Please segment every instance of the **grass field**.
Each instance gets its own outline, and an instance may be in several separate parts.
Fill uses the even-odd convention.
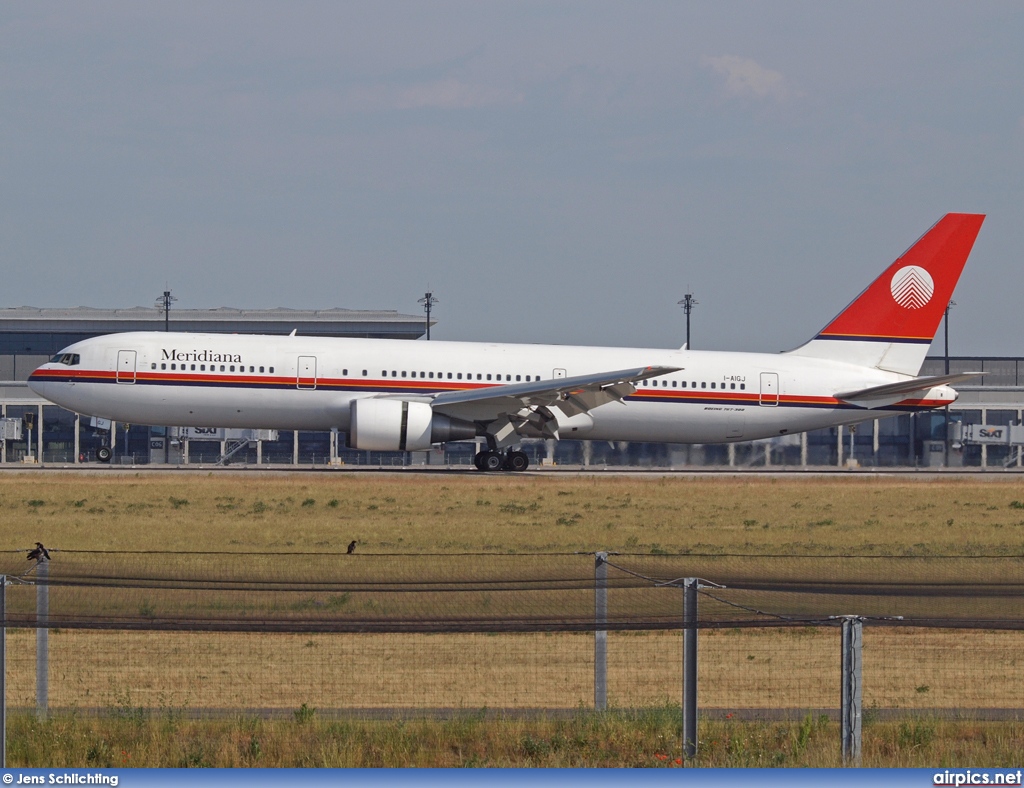
[[[9,721],[8,766],[43,767],[57,764],[90,767],[624,767],[672,768],[681,765],[679,707],[665,706],[634,712],[580,713],[566,720],[489,719],[483,713],[468,713],[447,721],[425,718],[398,721],[325,720],[309,708],[284,721],[249,716],[215,720],[190,720],[171,710],[157,718],[144,718],[127,709],[110,720],[71,716],[41,722],[30,716],[16,715]],[[900,722],[864,722],[861,764],[868,767],[1017,767],[1024,747],[1024,723],[976,723],[919,718]],[[702,723],[699,756],[685,765],[716,767],[833,767],[842,765],[838,746],[839,724],[809,715],[801,721],[789,723],[719,721]]]
[[[9,733],[10,765],[672,765],[678,743],[679,633],[611,633],[609,694],[615,707],[648,710],[595,715],[581,710],[592,703],[593,641],[589,635],[273,635],[64,631],[50,635],[52,707],[106,710],[105,717],[74,714],[44,722],[17,716]],[[723,478],[378,474],[138,473],[103,474],[7,473],[0,475],[0,546],[12,566],[25,563],[14,552],[40,541],[57,550],[333,553],[358,539],[358,554],[488,553],[499,555],[606,550],[636,554],[1024,556],[1024,478],[1012,476],[925,481],[896,477],[729,477]],[[1016,708],[1022,694],[1017,661],[1022,633],[869,628],[865,637],[865,704],[888,709]],[[838,634],[830,628],[707,632],[701,633],[701,703],[706,708],[830,708],[838,702]],[[1022,751],[1022,724],[943,721],[926,717],[865,727],[865,765],[1008,764]],[[701,765],[837,765],[838,735],[836,724],[810,717],[799,723],[701,722]],[[33,705],[34,636],[14,631],[9,647],[9,704]],[[327,709],[442,707],[470,710],[457,720],[372,721],[326,719]],[[581,708],[570,720],[495,720],[474,714],[474,708]],[[325,710],[285,720],[248,717],[195,720],[190,712],[225,709]],[[165,709],[153,718],[137,710]]]
[[[37,473],[0,475],[1,544],[6,550],[29,546],[37,540],[62,549],[145,550],[337,551],[356,538],[363,552],[537,552],[542,551],[705,552],[795,554],[880,554],[1024,555],[1024,476],[1002,476],[999,482],[966,478],[926,482],[861,476],[845,479],[795,477],[698,479],[683,478],[374,474],[169,473],[133,474],[92,475]]]
[[[285,715],[305,704],[327,711],[466,709],[576,709],[593,706],[594,642],[590,633],[291,634],[58,630],[50,636],[50,706],[90,713],[129,706],[148,709],[179,708],[193,711],[260,710]],[[940,629],[868,627],[864,637],[863,698],[864,707],[906,710],[1021,709],[1024,632],[979,630],[955,633]],[[699,682],[702,708],[726,713],[749,709],[786,710],[836,708],[839,694],[839,631],[834,627],[705,630],[700,633]],[[610,632],[608,638],[608,702],[619,708],[657,707],[681,698],[682,632]],[[7,701],[12,708],[31,708],[35,702],[35,631],[19,629],[9,632]]]

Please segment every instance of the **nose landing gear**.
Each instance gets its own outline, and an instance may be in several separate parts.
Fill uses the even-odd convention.
[[[529,458],[524,452],[517,450],[511,450],[504,452],[493,450],[487,450],[475,454],[474,463],[477,469],[485,472],[508,471],[519,472],[527,470],[529,464]]]

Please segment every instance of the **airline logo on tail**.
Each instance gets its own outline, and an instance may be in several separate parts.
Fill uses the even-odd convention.
[[[890,288],[893,298],[899,305],[909,309],[919,309],[925,306],[930,300],[934,292],[934,282],[926,270],[918,266],[907,266],[897,271],[890,284]]]
[[[819,340],[862,341],[929,344],[933,339],[945,309],[980,229],[984,216],[968,214],[947,214],[899,258],[856,299],[817,335]]]

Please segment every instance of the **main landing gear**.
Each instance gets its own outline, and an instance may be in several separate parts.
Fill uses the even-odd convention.
[[[526,470],[529,465],[529,459],[526,453],[516,450],[512,450],[505,452],[493,450],[487,450],[475,454],[474,463],[478,470],[490,472],[503,471],[521,472]]]

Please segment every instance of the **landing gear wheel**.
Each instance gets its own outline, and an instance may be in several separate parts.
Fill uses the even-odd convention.
[[[500,452],[494,451],[482,452],[481,463],[481,469],[488,472],[500,471],[503,466],[505,458]]]
[[[112,457],[112,451],[110,447],[104,446],[97,449],[96,456],[100,462],[109,463]]]
[[[511,471],[518,472],[525,471],[529,465],[529,459],[526,453],[519,451],[513,451],[508,455],[507,462],[507,466]]]

